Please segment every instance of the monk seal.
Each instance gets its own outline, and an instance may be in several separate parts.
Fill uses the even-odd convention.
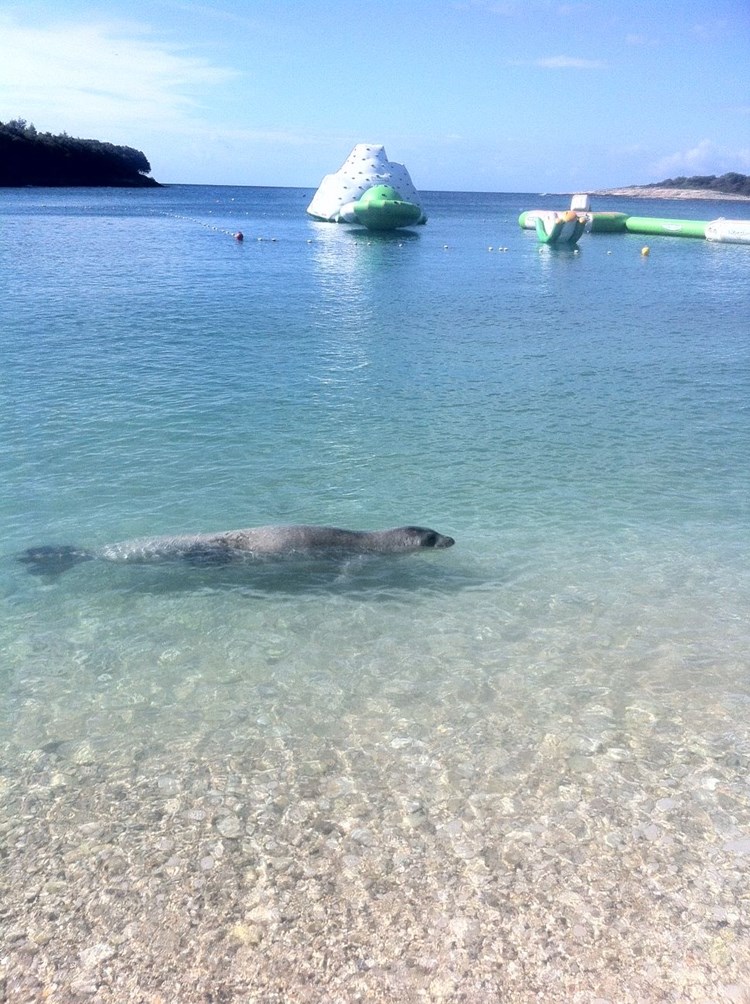
[[[327,526],[295,525],[270,525],[259,527],[202,534],[133,539],[89,550],[71,545],[31,547],[22,553],[18,560],[26,564],[31,574],[50,575],[59,574],[81,562],[95,559],[124,563],[148,563],[181,559],[197,565],[221,565],[240,560],[268,560],[276,558],[313,557],[360,555],[394,555],[425,549],[443,549],[454,545],[454,539],[429,528],[413,526],[371,531],[350,530]]]

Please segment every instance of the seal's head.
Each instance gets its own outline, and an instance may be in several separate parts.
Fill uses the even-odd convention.
[[[453,546],[455,542],[454,538],[439,533],[433,529],[416,526],[408,526],[392,532],[401,535],[404,549],[431,548],[441,549]]]

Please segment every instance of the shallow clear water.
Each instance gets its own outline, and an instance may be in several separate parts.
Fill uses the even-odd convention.
[[[743,867],[748,826],[750,591],[750,407],[748,248],[680,238],[585,234],[577,252],[544,247],[517,226],[518,212],[562,201],[525,195],[427,194],[428,225],[387,236],[313,222],[304,215],[312,191],[178,186],[146,192],[26,190],[0,194],[2,369],[0,477],[2,705],[0,727],[11,807],[32,789],[59,790],[94,818],[89,765],[100,765],[99,787],[120,783],[123,770],[146,793],[164,776],[167,793],[192,790],[183,770],[219,772],[214,788],[228,798],[225,771],[254,786],[256,767],[226,767],[251,747],[293,802],[310,764],[325,762],[338,780],[326,810],[351,820],[349,796],[367,804],[375,845],[401,832],[384,807],[395,798],[420,802],[438,834],[472,798],[484,844],[512,798],[517,827],[559,824],[574,801],[590,827],[597,795],[649,819],[666,788],[684,798],[706,776],[734,794],[730,811],[710,785],[702,790],[700,841],[689,823],[674,825],[670,839],[693,853],[685,888],[726,843],[732,868]],[[25,547],[50,543],[99,545],[132,537],[297,522],[370,529],[418,522],[457,538],[452,550],[387,559],[230,569],[83,564],[52,581],[32,576],[14,559]],[[614,208],[642,215],[705,219],[748,216],[747,203],[616,202]],[[750,924],[736,893],[716,881],[715,901]],[[451,859],[460,873],[471,853]]]

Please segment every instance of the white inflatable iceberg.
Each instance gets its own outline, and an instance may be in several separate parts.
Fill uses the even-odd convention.
[[[382,145],[357,144],[338,172],[325,176],[306,211],[316,219],[329,222],[361,224],[371,230],[390,230],[425,223],[426,217],[421,207],[418,194],[404,165],[390,162]]]

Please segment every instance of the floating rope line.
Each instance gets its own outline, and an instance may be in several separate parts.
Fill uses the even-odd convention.
[[[226,235],[241,243],[245,240],[245,234],[240,230],[228,230],[200,219],[173,212],[161,211],[158,214],[172,219],[190,222],[212,231]],[[267,241],[273,243],[277,242],[277,237],[271,237],[259,236],[255,239],[259,242]]]

